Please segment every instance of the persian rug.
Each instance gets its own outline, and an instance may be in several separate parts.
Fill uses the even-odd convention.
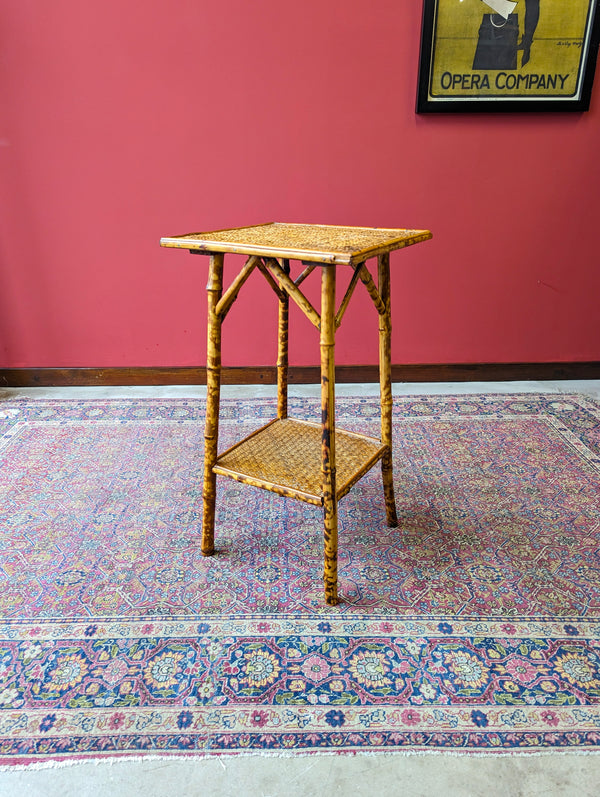
[[[322,593],[322,518],[318,508],[218,478],[216,556],[203,558],[200,552],[201,496],[204,403],[199,400],[0,400],[0,765],[122,756],[383,751],[538,752],[546,750],[592,751],[600,745],[600,405],[573,395],[397,397],[394,404],[394,463],[399,529],[386,527],[380,470],[372,469],[339,504],[339,568],[341,605],[328,608]],[[275,416],[275,402],[259,399],[221,402],[221,450]],[[340,398],[337,403],[337,425],[378,436],[378,400]],[[291,399],[290,415],[318,418],[319,404],[313,399]]]

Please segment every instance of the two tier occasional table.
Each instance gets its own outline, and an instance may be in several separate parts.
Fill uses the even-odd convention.
[[[337,577],[337,502],[380,460],[388,526],[397,526],[392,467],[392,432],[390,276],[390,252],[431,238],[430,231],[277,223],[161,238],[161,245],[209,255],[208,298],[207,401],[206,414],[203,501],[202,554],[213,555],[217,474],[324,508],[324,582],[326,603],[338,604]],[[260,271],[277,296],[279,310],[277,380],[277,418],[219,455],[218,442],[221,365],[221,325],[244,283],[255,269]],[[381,440],[335,428],[335,335],[358,281],[364,284],[379,314],[379,334],[381,421]],[[313,423],[289,418],[287,403],[288,381],[288,314],[290,297],[320,332],[321,372],[321,423]],[[321,306],[318,312],[298,287],[318,267],[321,272]],[[226,252],[248,255],[247,260],[229,287],[223,291],[223,265]],[[348,266],[353,272],[345,294],[336,312],[336,267]],[[378,283],[374,281],[365,263],[369,258],[377,258]],[[302,262],[300,274],[293,280],[289,260]]]

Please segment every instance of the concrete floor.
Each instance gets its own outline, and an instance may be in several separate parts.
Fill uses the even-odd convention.
[[[180,760],[161,761],[155,760],[95,764],[87,763],[56,769],[2,773],[0,781],[0,794],[12,797],[100,797],[104,795],[160,797],[173,795],[211,797],[315,797],[323,795],[347,795],[351,797],[377,797],[384,795],[407,797],[546,797],[596,797],[600,789],[600,758],[595,755],[553,755],[501,757],[438,755],[321,755],[285,758],[252,756],[190,761]]]
[[[83,797],[101,795],[160,797],[170,795],[213,797],[262,797],[336,795],[400,795],[407,797],[485,797],[597,797],[600,793],[600,755],[556,754],[499,756],[438,754],[418,755],[387,754],[223,757],[208,759],[179,759],[119,760],[112,763],[79,763],[67,767],[0,772],[0,797],[23,795],[30,797]],[[487,393],[581,393],[600,400],[600,380],[543,382],[411,384],[394,384],[394,395],[417,395]],[[206,394],[203,387],[176,387],[126,388],[40,388],[0,390],[0,399],[19,396],[58,398],[164,396],[200,397]],[[240,387],[224,386],[223,396],[262,396],[275,394],[272,386],[249,386]],[[338,395],[377,395],[377,385],[338,385]],[[319,386],[296,385],[290,388],[290,394],[318,396]]]

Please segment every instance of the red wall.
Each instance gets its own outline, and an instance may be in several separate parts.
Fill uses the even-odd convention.
[[[435,239],[392,256],[394,329],[392,360],[407,363],[600,360],[598,229],[600,222],[600,77],[595,84],[591,111],[586,114],[415,116],[421,3],[407,0],[252,0],[5,0],[0,7],[0,367],[182,366],[204,364],[206,259],[158,247],[160,236],[273,220],[430,228]],[[225,327],[224,362],[229,365],[274,364],[276,305],[258,273],[247,284]],[[377,362],[377,318],[360,284],[338,336],[339,363]],[[317,336],[311,325],[294,311],[290,359],[296,364],[318,363]]]

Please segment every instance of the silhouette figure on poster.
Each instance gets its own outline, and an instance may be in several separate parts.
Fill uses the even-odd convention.
[[[539,20],[540,6],[540,0],[525,0],[525,9],[524,32],[521,41],[518,46],[518,49],[523,51],[521,66],[525,66],[530,61],[530,51],[535,31]]]
[[[519,18],[517,13],[512,13],[512,9],[517,8],[518,2],[506,2],[506,0],[491,0],[485,3],[497,12],[499,10],[503,13],[484,13],[480,27],[478,40],[472,68],[479,70],[517,70],[518,51],[522,50],[521,68],[530,61],[531,47],[539,19],[540,0],[525,0],[524,28],[520,43],[518,42],[519,32]]]

